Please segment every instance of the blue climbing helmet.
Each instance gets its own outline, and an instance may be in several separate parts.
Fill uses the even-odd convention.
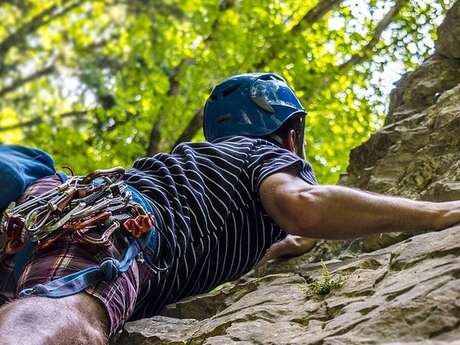
[[[211,142],[219,139],[238,135],[252,137],[263,137],[271,134],[279,128],[291,117],[298,114],[307,114],[294,92],[283,78],[273,73],[249,73],[232,76],[226,79],[216,86],[206,102],[204,109],[204,122],[203,126],[206,139]]]

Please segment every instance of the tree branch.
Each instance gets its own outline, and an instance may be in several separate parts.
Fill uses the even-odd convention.
[[[322,0],[314,7],[307,12],[298,23],[291,28],[290,33],[295,34],[303,30],[305,24],[310,25],[319,21],[331,10],[345,0]]]
[[[35,31],[42,26],[47,24],[53,20],[65,14],[74,8],[80,5],[84,1],[76,1],[71,3],[67,5],[69,6],[60,7],[53,5],[45,9],[30,20],[22,25],[21,27],[0,42],[0,73],[4,72],[3,71],[3,62],[6,55],[9,50],[15,45],[24,40],[25,36]]]
[[[163,114],[165,111],[164,101],[158,113],[157,117],[152,126],[149,137],[149,144],[147,150],[147,155],[152,155],[159,151],[159,148],[161,140],[161,125],[163,121]],[[179,64],[171,73],[168,78],[169,84],[169,88],[166,94],[167,97],[172,97],[177,96],[179,92],[179,88],[180,84],[177,78],[183,67],[187,65],[193,64],[194,60],[188,58],[184,58]]]
[[[203,117],[203,113],[204,107],[200,107],[200,108],[196,110],[190,122],[176,141],[173,146],[174,147],[178,145],[183,142],[190,141],[195,135],[198,130],[202,127]]]
[[[6,53],[20,38],[24,36],[28,33],[33,32],[45,23],[45,19],[55,11],[58,5],[53,5],[45,9],[34,17],[29,21],[24,24],[17,30],[5,38],[0,44],[0,51],[3,57]]]
[[[376,28],[371,38],[367,44],[361,49],[361,53],[353,55],[350,59],[339,65],[335,67],[339,73],[344,73],[354,66],[358,65],[367,60],[371,57],[374,50],[376,46],[380,40],[381,36],[387,27],[391,24],[402,8],[409,0],[396,0],[395,4],[390,9],[381,20],[381,21],[377,23]],[[318,83],[316,88],[309,96],[306,102],[309,103],[320,90],[324,89],[324,87],[330,83],[331,79],[329,76],[325,75]]]
[[[26,2],[28,1],[18,0],[4,0],[1,2],[9,4],[15,7],[21,11],[21,12],[25,12],[25,11],[29,8],[27,7],[31,5]]]
[[[7,94],[14,91],[25,84],[49,74],[51,74],[54,70],[54,66],[52,65],[50,66],[44,68],[44,69],[37,71],[30,75],[26,77],[22,78],[20,78],[14,81],[8,86],[7,86],[0,90],[0,97],[4,97]]]
[[[345,0],[321,0],[311,9],[303,16],[301,20],[290,29],[286,34],[290,36],[297,34],[306,28],[306,26],[310,26],[315,23],[320,21],[327,13],[342,2]],[[270,46],[269,50],[263,54],[263,59],[254,66],[256,70],[260,70],[266,66],[271,60],[275,59],[278,54],[279,50],[279,46]]]
[[[382,19],[377,25],[372,37],[366,45],[362,48],[360,53],[354,55],[348,60],[338,66],[339,69],[344,70],[348,69],[350,67],[361,63],[368,59],[371,55],[372,50],[373,50],[380,40],[381,36],[387,27],[392,23],[394,19],[399,13],[401,9],[408,0],[397,0],[394,5],[385,15]]]
[[[2,127],[0,127],[0,132],[10,131],[11,130],[24,128],[31,127],[38,125],[46,121],[45,120],[42,116],[38,116],[30,120],[21,122],[15,124]],[[60,114],[60,115],[56,116],[61,119],[65,118],[76,117],[82,117],[87,115],[91,112],[87,110],[85,111],[72,111]]]

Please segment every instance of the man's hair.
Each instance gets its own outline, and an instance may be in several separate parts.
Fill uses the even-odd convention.
[[[301,113],[296,115],[292,116],[279,128],[273,133],[263,138],[266,139],[277,144],[277,145],[285,148],[288,137],[290,131],[293,130],[295,131],[297,138],[296,146],[300,149],[303,147],[304,134],[305,126],[305,115]]]

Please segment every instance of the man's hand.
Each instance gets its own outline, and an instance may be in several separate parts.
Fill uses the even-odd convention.
[[[446,228],[460,223],[460,200],[455,201],[437,203],[433,203],[435,208],[437,208],[440,215],[435,222],[434,230],[441,230]]]
[[[271,258],[286,258],[290,257],[299,256],[311,250],[315,245],[317,241],[316,239],[307,238],[293,235],[288,235],[285,239],[272,245],[270,249],[271,254]]]
[[[259,261],[258,265],[262,265],[268,261],[272,259],[281,258],[287,258],[301,255],[309,251],[313,248],[317,241],[318,240],[292,235],[288,235],[286,238],[279,242],[273,244],[266,253],[263,258]]]
[[[260,189],[261,200],[267,212],[281,228],[292,234],[310,238],[341,239],[355,238],[375,233],[398,231],[404,232],[426,230],[439,230],[460,223],[460,201],[437,203],[418,201],[369,193],[349,188],[338,186],[309,185],[296,175],[295,171],[289,171],[276,173],[266,178],[262,183]]]

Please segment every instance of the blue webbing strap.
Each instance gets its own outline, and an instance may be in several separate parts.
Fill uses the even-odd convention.
[[[126,250],[121,261],[111,258],[107,258],[98,266],[93,266],[66,276],[56,279],[45,284],[38,284],[31,288],[24,289],[18,294],[21,296],[42,296],[54,298],[59,298],[74,295],[84,290],[89,287],[94,286],[99,282],[103,280],[108,281],[113,281],[122,273],[128,270],[132,262],[141,251],[141,247],[144,248],[152,241],[151,237],[157,233],[152,229],[147,233],[139,241],[133,241]]]
[[[103,280],[108,281],[113,281],[122,273],[128,270],[132,262],[145,248],[149,247],[153,253],[156,249],[157,243],[157,231],[153,227],[139,239],[132,242],[125,251],[120,261],[114,258],[107,258],[98,266],[92,266],[85,269],[63,277],[56,279],[45,284],[38,284],[31,288],[23,289],[18,296],[41,296],[53,298],[59,298],[74,295],[90,287],[94,286],[99,282]],[[151,204],[147,202],[139,192],[130,187],[129,188],[132,193],[134,201],[140,203],[148,213],[155,213]]]

